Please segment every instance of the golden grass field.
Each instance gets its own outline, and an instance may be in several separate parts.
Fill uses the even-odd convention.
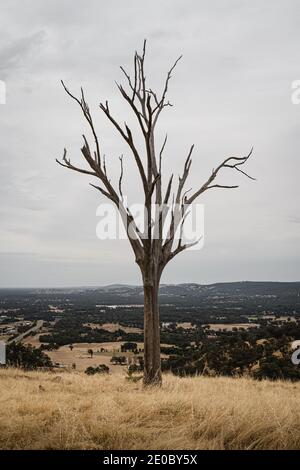
[[[125,375],[87,376],[79,372],[54,373],[50,372],[26,372],[15,369],[1,369],[0,374],[0,449],[146,449],[166,450],[173,449],[300,449],[300,385],[287,382],[256,381],[246,378],[179,378],[166,374],[162,388],[144,389],[141,382],[134,383],[125,379]]]
[[[85,371],[88,366],[97,366],[100,364],[106,364],[110,369],[110,373],[115,374],[121,374],[126,370],[126,366],[115,365],[110,362],[112,356],[119,356],[134,357],[133,353],[127,352],[125,353],[120,350],[122,342],[107,342],[103,343],[73,343],[73,348],[71,351],[68,345],[61,346],[59,349],[45,352],[49,356],[53,363],[59,363],[63,365],[67,368],[72,368],[72,364],[76,364],[76,371]],[[38,335],[24,339],[23,343],[38,347],[42,344],[39,341]],[[144,344],[137,342],[137,348],[144,348]],[[92,349],[94,353],[92,358],[88,353],[88,349]],[[160,357],[164,358],[168,356],[162,353]],[[106,352],[97,352],[104,348]],[[171,346],[169,345],[161,344],[164,346]]]
[[[224,324],[218,323],[220,324],[208,324],[211,330],[215,331],[219,331],[223,330],[228,331],[233,331],[234,328],[250,329],[251,328],[257,327],[260,325],[253,323],[238,323],[228,324]]]

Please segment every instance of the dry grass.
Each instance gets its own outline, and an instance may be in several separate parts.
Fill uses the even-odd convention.
[[[51,358],[52,362],[59,363],[71,368],[72,364],[75,363],[77,371],[85,371],[86,368],[90,366],[97,366],[100,364],[105,364],[110,368],[110,372],[114,374],[121,374],[125,366],[113,365],[111,364],[110,360],[113,355],[125,355],[122,353],[116,351],[118,347],[120,352],[120,343],[110,342],[112,343],[77,343],[73,344],[73,351],[70,350],[69,346],[62,346],[57,350],[47,351],[47,355]],[[105,348],[109,352],[105,353],[97,353],[101,348]],[[94,352],[92,359],[87,351],[91,348]]]
[[[210,326],[210,330],[217,331],[225,330],[226,331],[233,331],[234,328],[251,329],[249,328],[259,327],[259,324],[251,323],[240,323],[224,324],[218,323],[220,324],[207,324]]]
[[[68,345],[61,346],[59,349],[45,352],[49,356],[53,363],[58,363],[63,365],[68,368],[72,369],[72,364],[76,364],[76,371],[85,371],[88,366],[97,366],[100,364],[104,364],[108,366],[112,374],[122,374],[126,366],[115,365],[110,362],[112,356],[119,356],[134,357],[134,354],[130,352],[121,352],[121,348],[122,342],[106,342],[102,343],[73,343],[73,348],[71,351]],[[26,344],[30,344],[36,347],[39,347],[41,343],[33,337],[33,342],[29,336],[24,342]],[[94,354],[92,359],[88,353],[88,349],[93,349]],[[143,349],[144,347],[143,343],[137,343],[137,347]],[[162,353],[161,358],[169,357],[167,355]],[[163,344],[161,346],[169,347],[173,345]],[[106,352],[97,352],[104,348]]]
[[[119,330],[121,330],[125,332],[126,333],[141,333],[144,331],[140,328],[128,326],[123,326],[118,323],[106,323],[102,324],[94,323],[86,323],[82,326],[87,326],[93,329],[99,328],[102,329],[106,330],[110,332],[115,332]]]
[[[299,399],[300,385],[286,382],[258,382],[245,378],[238,379],[224,378],[179,378],[169,375],[164,375],[164,383],[161,389],[143,389],[142,384],[129,382],[122,375],[100,376],[87,376],[78,372],[57,374],[48,372],[24,372],[13,369],[0,371],[0,449],[7,449],[286,449],[300,449],[300,403]]]

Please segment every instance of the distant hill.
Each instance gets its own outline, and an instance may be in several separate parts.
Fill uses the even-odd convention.
[[[292,282],[268,281],[238,281],[234,282],[230,282],[207,284],[190,283],[168,284],[161,284],[160,288],[160,292],[164,294],[170,293],[180,295],[188,294],[201,295],[209,292],[230,293],[238,293],[247,294],[252,293],[261,294],[273,294],[286,292],[297,293],[300,295],[300,281]],[[50,292],[67,293],[79,291],[83,292],[90,291],[124,293],[142,293],[142,285],[118,284],[111,284],[104,286],[84,286],[72,287],[50,288],[0,288],[0,293],[14,294],[19,293],[27,293]]]
[[[241,307],[245,311],[285,311],[289,313],[300,313],[300,282],[265,282],[246,281],[242,282],[218,283],[208,285],[193,283],[171,284],[162,284],[160,288],[160,305],[194,306],[201,307],[213,306],[218,309],[223,307],[236,309]],[[34,301],[50,303],[60,301],[64,303],[68,298],[75,305],[93,306],[101,304],[122,305],[143,304],[143,287],[124,284],[113,284],[108,286],[96,287],[88,287],[32,289],[0,289],[0,301],[5,300],[7,306],[12,302],[12,306],[30,304]]]

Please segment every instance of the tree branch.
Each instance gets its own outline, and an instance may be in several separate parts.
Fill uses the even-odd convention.
[[[231,157],[227,158],[214,170],[213,170],[211,175],[203,185],[186,200],[186,204],[190,204],[201,194],[207,190],[214,188],[224,188],[228,189],[237,188],[237,185],[230,186],[226,185],[218,185],[220,184],[210,185],[215,179],[220,171],[224,168],[229,168],[234,169],[242,173],[246,176],[252,180],[256,179],[250,176],[239,168],[239,166],[244,165],[248,160],[252,154],[253,150],[253,146],[247,156],[243,157]]]

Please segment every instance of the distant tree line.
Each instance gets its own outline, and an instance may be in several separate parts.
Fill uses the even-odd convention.
[[[300,380],[300,367],[291,363],[291,341],[300,338],[300,323],[291,322],[281,326],[268,326],[257,329],[229,332],[215,332],[214,336],[204,337],[193,345],[189,344],[170,348],[164,348],[163,351],[169,353],[169,358],[163,360],[163,370],[169,370],[178,376],[195,375],[203,375],[214,376],[218,375],[239,376],[246,374],[256,379],[279,379]]]

